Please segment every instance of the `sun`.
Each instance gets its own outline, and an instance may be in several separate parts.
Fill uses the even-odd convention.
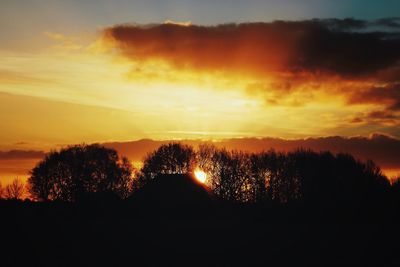
[[[208,175],[204,172],[200,170],[197,170],[195,171],[194,172],[195,177],[199,182],[204,183],[205,183],[207,176]]]

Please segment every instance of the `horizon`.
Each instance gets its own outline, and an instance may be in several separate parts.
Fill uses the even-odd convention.
[[[0,40],[0,119],[3,125],[0,134],[0,151],[21,150],[48,151],[72,144],[123,142],[146,139],[158,141],[175,140],[200,140],[204,141],[255,138],[273,138],[298,141],[310,138],[318,139],[335,136],[348,139],[358,136],[371,140],[371,136],[382,134],[398,141],[400,137],[400,81],[398,77],[400,68],[399,36],[400,32],[399,1],[386,1],[384,5],[374,1],[349,0],[333,3],[327,0],[315,1],[230,1],[229,5],[223,1],[129,1],[121,0],[111,3],[104,1],[52,1],[34,0],[27,3],[7,0],[0,3],[0,28],[3,33]],[[26,175],[27,164],[21,169],[0,161],[0,181],[22,172]],[[380,153],[369,156],[377,162],[385,162]],[[394,177],[400,168],[400,162],[389,172]],[[338,147],[337,150],[352,152],[352,148]],[[389,174],[384,163],[382,169]]]
[[[109,148],[115,149],[121,156],[126,156],[137,169],[141,168],[144,157],[149,153],[155,150],[163,144],[174,142],[191,145],[196,149],[200,144],[209,143],[221,148],[225,148],[229,150],[236,150],[254,153],[265,151],[273,150],[286,153],[300,149],[311,150],[317,152],[329,151],[334,154],[343,153],[349,153],[357,159],[362,161],[373,160],[381,169],[383,174],[394,181],[400,175],[400,163],[396,160],[400,155],[400,140],[386,135],[378,134],[367,137],[358,136],[350,137],[333,136],[319,137],[313,137],[298,139],[287,139],[272,137],[229,138],[216,140],[192,139],[169,140],[141,139],[126,141],[120,141],[94,142]],[[0,150],[0,177],[3,183],[7,184],[17,177],[25,181],[29,176],[29,171],[45,157],[49,152],[69,147],[75,144],[66,144],[44,150],[24,149]]]

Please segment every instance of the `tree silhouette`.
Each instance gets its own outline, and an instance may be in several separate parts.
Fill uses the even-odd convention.
[[[199,146],[198,150],[194,151],[192,147],[175,143],[171,143],[163,146],[147,156],[140,174],[135,184],[139,188],[159,174],[185,173],[190,172],[196,167],[207,173],[207,179],[206,183],[216,195],[225,200],[237,202],[251,202],[274,201],[284,203],[295,201],[300,201],[327,206],[350,205],[358,205],[371,199],[381,199],[388,189],[389,185],[387,178],[383,176],[379,168],[371,160],[365,163],[358,161],[349,154],[340,154],[334,155],[329,152],[317,152],[301,149],[286,153],[271,151],[256,153],[248,153],[240,151],[231,151],[208,144],[203,144]]]
[[[7,185],[5,188],[5,197],[6,199],[15,200],[22,199],[24,195],[25,191],[25,187],[24,183],[21,182],[20,179],[17,178],[13,180],[11,184]]]
[[[132,178],[132,167],[129,161],[125,158],[120,158],[115,150],[106,148],[96,144],[91,145],[77,145],[49,153],[31,172],[31,176],[28,180],[29,186],[29,190],[33,198],[40,200],[49,200],[78,201],[91,195],[116,195],[122,198],[126,198],[130,194]]]
[[[293,154],[296,160],[295,167],[298,171],[299,176],[301,183],[301,190],[304,201],[311,203],[330,206],[332,207],[357,205],[378,199],[389,189],[389,182],[387,178],[382,175],[380,169],[371,160],[364,163],[358,161],[350,155],[341,153],[335,156],[328,152],[317,153],[309,151],[298,151]]]
[[[137,188],[143,187],[146,184],[160,174],[184,174],[189,173],[193,171],[196,165],[196,154],[192,147],[185,145],[177,143],[168,143],[170,144],[163,145],[153,152],[148,154],[144,160],[143,166],[141,169],[137,179],[136,179],[134,187]]]
[[[4,197],[4,189],[0,180],[0,199],[3,199]]]
[[[112,193],[124,198],[128,197],[131,191],[142,187],[160,174],[181,174],[192,173],[197,167],[208,174],[206,184],[221,199],[236,202],[258,202],[273,201],[283,203],[301,201],[306,204],[319,205],[326,207],[355,207],[368,203],[377,203],[387,197],[390,186],[389,181],[372,161],[361,162],[348,154],[333,154],[329,152],[317,152],[301,149],[286,153],[271,151],[256,153],[249,153],[241,151],[231,151],[208,144],[202,144],[196,151],[190,146],[177,143],[169,143],[148,154],[144,160],[143,166],[137,174],[136,179],[132,182],[132,166],[126,158],[120,159],[115,151],[96,145],[81,145],[69,147],[58,152],[50,152],[32,171],[28,182],[30,194],[37,200],[53,200],[76,201],[91,194],[101,194]]]
[[[398,177],[393,179],[393,182],[391,188],[391,199],[394,204],[396,209],[400,208],[400,176]]]
[[[276,193],[275,185],[279,183],[275,180],[277,180],[278,166],[278,159],[279,155],[272,150],[268,152],[263,152],[256,154],[252,154],[250,159],[251,163],[251,172],[254,179],[254,201],[258,202],[275,199],[277,198]]]
[[[219,149],[211,145],[200,145],[198,152],[198,157],[199,167],[208,174],[208,179],[207,183],[218,197],[231,201],[235,201],[248,202],[253,201],[254,197],[253,198],[254,182],[250,170],[251,166],[250,162],[250,158],[248,154],[240,151],[228,151],[225,149]]]

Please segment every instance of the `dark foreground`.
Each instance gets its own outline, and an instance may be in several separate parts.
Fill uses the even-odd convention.
[[[293,265],[330,264],[349,264],[400,265],[399,240],[399,228],[398,219],[394,217],[386,217],[378,212],[367,216],[341,213],[337,211],[290,206],[261,205],[257,206],[239,206],[217,203],[191,207],[187,205],[166,207],[132,205],[129,201],[100,202],[81,204],[20,202],[2,201],[0,205],[2,238],[2,266],[203,266],[239,266],[287,264]]]

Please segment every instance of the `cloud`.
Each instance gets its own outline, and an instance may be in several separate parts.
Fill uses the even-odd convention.
[[[383,110],[381,111],[374,111],[363,114],[362,114],[351,119],[350,118],[350,123],[359,124],[361,123],[366,124],[374,124],[392,126],[397,127],[395,126],[400,126],[400,115],[390,111]]]
[[[45,31],[43,34],[50,39],[58,41],[64,41],[68,39],[69,38],[64,35],[60,33],[57,33]]]
[[[40,159],[44,157],[45,156],[45,152],[41,151],[29,150],[12,150],[8,151],[0,151],[0,160],[19,159]]]
[[[182,26],[191,26],[192,24],[192,22],[190,21],[179,21],[168,20],[164,21],[164,24],[170,24]]]
[[[256,23],[251,24],[231,24],[212,26],[201,26],[193,25],[184,27],[174,24],[164,24],[147,27],[123,25],[110,28],[105,31],[106,35],[113,40],[125,55],[135,60],[144,60],[161,59],[180,69],[191,69],[211,71],[223,71],[238,72],[250,74],[263,74],[267,72],[286,71],[286,65],[291,57],[295,57],[295,45],[297,36],[296,32],[282,34],[280,28],[289,28],[285,25],[275,24]]]
[[[400,124],[400,83],[396,81],[393,83],[388,83],[382,86],[373,86],[363,90],[353,91],[348,94],[348,104],[363,104],[361,105],[369,104],[374,105],[379,107],[369,109],[369,112],[365,112],[359,116],[355,116],[350,122],[353,124],[359,124],[380,125],[392,127],[398,135]]]
[[[368,115],[368,117],[372,118],[381,119],[394,119],[397,117],[395,116],[391,113],[384,111],[373,111],[375,112],[370,112]]]
[[[350,103],[354,103],[357,104],[361,103],[382,104],[386,105],[388,110],[396,111],[400,111],[400,82],[396,82],[387,85],[381,86],[374,86],[366,89],[362,91],[352,93],[349,99]]]
[[[28,145],[29,143],[28,142],[20,141],[19,142],[15,142],[14,145]]]
[[[277,21],[269,23],[256,23],[228,24],[212,26],[182,25],[174,23],[155,25],[145,27],[138,25],[122,25],[111,27],[105,30],[105,34],[112,39],[126,56],[139,60],[162,59],[179,68],[192,68],[212,70],[227,70],[243,72],[255,72],[263,74],[272,72],[295,73],[303,71],[314,73],[327,72],[344,76],[353,76],[369,74],[397,65],[400,59],[400,38],[398,33],[385,31],[373,32],[367,30],[374,25],[389,26],[395,29],[398,21],[395,17],[371,22],[351,19],[306,20],[302,21]]]
[[[353,122],[362,123],[389,124],[388,118],[373,118],[366,113],[382,111],[391,112],[392,125],[397,123],[400,109],[400,17],[373,20],[343,19],[319,19],[299,21],[276,21],[268,23],[255,23],[225,24],[210,26],[174,23],[145,25],[118,25],[104,29],[103,37],[124,57],[136,64],[134,69],[138,69],[141,63],[162,61],[170,66],[175,71],[192,71],[199,74],[206,73],[219,73],[228,80],[249,79],[243,89],[246,93],[255,97],[262,97],[266,106],[287,106],[295,108],[301,107],[310,103],[335,99],[341,102],[343,106],[363,106],[364,112],[358,119],[353,113]],[[154,72],[150,77],[160,77]]]
[[[54,48],[59,49],[65,51],[70,51],[79,50],[83,48],[84,48],[84,46],[80,44],[77,43],[77,38],[72,36],[68,36],[60,33],[51,32],[47,31],[42,33],[45,36],[56,43],[53,47]]]
[[[385,18],[379,19],[374,21],[373,24],[380,26],[391,28],[400,29],[400,17],[392,17],[390,18]]]
[[[377,28],[382,31],[388,31],[395,30],[400,28],[400,17],[390,17],[386,18],[382,18],[374,20],[361,20],[352,18],[338,19],[335,18],[331,19],[327,19],[319,20],[319,22],[329,29],[337,31],[357,31],[369,29],[375,29]]]

